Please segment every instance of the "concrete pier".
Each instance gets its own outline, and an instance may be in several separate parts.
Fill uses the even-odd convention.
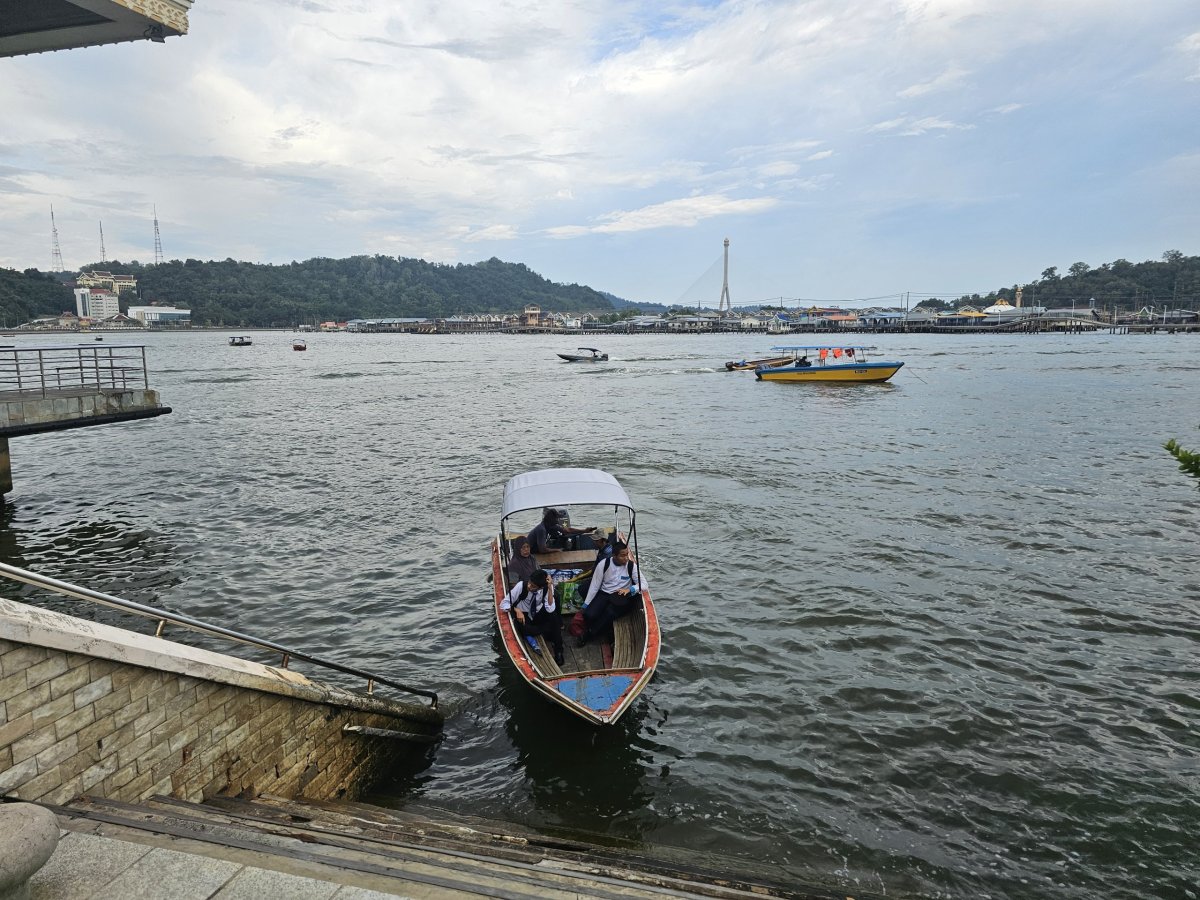
[[[0,499],[13,488],[9,438],[150,418],[170,413],[172,409],[161,405],[157,392],[149,388],[144,346],[139,345],[0,346]]]

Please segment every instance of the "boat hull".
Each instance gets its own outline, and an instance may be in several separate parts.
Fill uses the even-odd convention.
[[[608,361],[608,354],[603,354],[596,356],[590,356],[563,354],[558,354],[558,356],[565,361],[570,362],[591,362]]]
[[[807,367],[787,366],[767,369],[761,368],[756,370],[756,379],[767,381],[833,383],[866,383],[887,381],[903,367],[904,362],[876,362],[872,363],[839,364],[822,366],[818,365]]]
[[[505,595],[500,543],[494,540],[492,544],[493,590],[493,605],[502,645],[507,656],[522,678],[536,691],[547,699],[586,721],[599,725],[613,724],[619,719],[651,680],[658,663],[661,639],[656,611],[648,591],[642,591],[643,606],[640,614],[644,616],[646,643],[639,667],[573,672],[547,678],[538,672],[527,655],[526,645],[514,626],[511,613],[499,609]],[[569,640],[566,630],[564,620],[564,639]]]

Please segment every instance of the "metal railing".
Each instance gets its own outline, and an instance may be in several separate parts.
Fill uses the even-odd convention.
[[[58,593],[62,595],[99,604],[159,621],[155,634],[160,637],[168,624],[180,626],[196,631],[280,654],[282,658],[281,667],[286,669],[292,659],[298,660],[367,680],[367,695],[373,695],[376,683],[408,693],[430,698],[432,709],[437,709],[438,695],[434,692],[412,687],[366,671],[327,660],[269,641],[263,640],[184,615],[178,614],[74,585],[0,562],[0,576]]]
[[[54,346],[0,346],[0,393],[45,397],[61,393],[101,393],[107,390],[125,391],[148,388],[148,375],[144,345],[116,345],[83,344]]]

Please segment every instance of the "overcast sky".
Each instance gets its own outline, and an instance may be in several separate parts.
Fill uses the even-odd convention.
[[[521,0],[194,0],[188,36],[0,60],[0,266],[51,268],[50,206],[54,207],[65,266],[97,262],[101,220],[108,259],[154,261],[152,207],[157,206],[165,257],[279,262],[370,253],[469,263],[493,257],[524,264],[554,281],[582,283],[636,301],[716,305],[720,295],[722,240],[730,238],[730,290],[734,306],[778,298],[850,303],[907,291],[949,298],[1036,279],[1047,266],[1158,258],[1169,248],[1200,255],[1200,4],[1195,0],[833,0],[802,2],[525,2]]]

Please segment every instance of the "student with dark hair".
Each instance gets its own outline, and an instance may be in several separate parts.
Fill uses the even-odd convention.
[[[565,538],[569,535],[577,535],[586,533],[587,529],[577,529],[560,523],[558,510],[551,507],[543,508],[543,517],[541,522],[529,533],[527,537],[534,554],[544,554],[559,549],[565,549]],[[560,545],[554,548],[551,543]]]
[[[619,541],[613,545],[613,555],[597,562],[583,605],[583,611],[586,627],[584,633],[579,637],[578,645],[583,646],[594,637],[602,637],[615,620],[638,608],[641,601],[641,592],[648,587],[637,566],[631,559],[627,544]]]
[[[501,603],[501,610],[512,610],[518,631],[523,635],[532,637],[543,636],[553,645],[555,662],[561,666],[564,662],[561,632],[561,619],[556,606],[552,581],[545,570],[537,569],[524,581],[516,584]]]

